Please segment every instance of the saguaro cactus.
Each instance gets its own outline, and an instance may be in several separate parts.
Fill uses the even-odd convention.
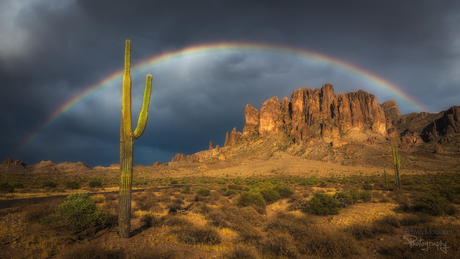
[[[131,98],[130,56],[131,50],[131,41],[126,39],[124,67],[122,94],[122,108],[120,132],[120,166],[121,178],[119,196],[119,204],[118,217],[119,233],[122,238],[129,238],[130,234],[131,206],[132,174],[133,176],[133,146],[134,140],[140,137],[143,133],[145,129],[148,117],[148,109],[150,100],[152,84],[152,75],[147,75],[144,95],[142,107],[136,129],[132,132]]]
[[[394,166],[396,182],[398,189],[401,190],[400,170],[400,155],[399,157],[397,146],[392,146],[392,150],[393,156]]]

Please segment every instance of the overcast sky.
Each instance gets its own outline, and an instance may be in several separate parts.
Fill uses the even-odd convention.
[[[132,40],[132,65],[166,52],[179,51],[187,47],[207,45],[220,42],[229,43],[241,42],[285,47],[317,53],[351,64],[393,84],[430,112],[439,112],[460,103],[460,1],[287,1],[209,0],[205,1],[73,0],[0,0],[0,122],[0,161],[10,157],[32,165],[43,160],[83,162],[92,166],[119,163],[119,135],[121,104],[121,79],[90,95],[58,117],[45,129],[44,124],[55,111],[105,78],[122,68],[125,39]],[[176,153],[190,154],[207,149],[210,140],[222,146],[227,132],[236,127],[241,132],[244,125],[244,107],[249,102],[259,110],[264,100],[276,96],[280,99],[303,87],[319,88],[326,83],[332,83],[336,93],[363,90],[375,94],[379,103],[392,99],[396,100],[402,113],[421,112],[417,108],[387,89],[331,64],[319,64],[305,56],[298,57],[230,50],[218,55],[210,51],[197,57],[187,57],[159,66],[147,66],[141,73],[133,74],[133,127],[136,126],[147,72],[154,75],[154,84],[147,127],[142,137],[135,141],[134,164],[150,165],[157,161],[168,163]]]

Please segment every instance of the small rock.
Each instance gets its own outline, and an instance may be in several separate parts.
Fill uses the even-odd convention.
[[[379,238],[379,241],[383,241],[384,239],[383,238]]]

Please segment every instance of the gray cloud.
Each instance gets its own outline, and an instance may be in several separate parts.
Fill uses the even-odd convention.
[[[393,83],[433,112],[438,112],[458,103],[460,92],[460,33],[458,29],[460,5],[458,1],[429,2],[409,1],[330,1],[326,2],[294,1],[153,1],[28,0],[19,1],[7,0],[0,3],[0,84],[3,93],[0,97],[1,120],[3,125],[0,129],[0,158],[18,158],[28,163],[35,163],[42,160],[65,161],[83,161],[93,166],[118,163],[119,133],[121,82],[117,82],[96,94],[87,98],[61,116],[45,130],[40,129],[52,113],[93,85],[122,68],[124,42],[128,37],[132,42],[132,64],[167,51],[176,51],[189,46],[219,42],[254,42],[288,46],[320,53],[351,63]],[[393,93],[363,79],[331,67],[320,66],[307,60],[273,55],[260,55],[248,53],[235,53],[223,55],[212,55],[180,61],[160,67],[149,67],[148,71],[133,75],[133,128],[140,109],[146,73],[153,73],[155,89],[151,101],[150,116],[146,132],[136,143],[135,164],[152,164],[156,161],[168,162],[176,152],[188,154],[205,149],[211,139],[216,144],[223,144],[225,133],[235,127],[241,131],[244,123],[244,105],[250,103],[259,109],[264,100],[276,96],[281,99],[300,87],[317,88],[326,83],[332,83],[337,93],[362,89],[376,95],[379,102],[396,99],[403,113],[415,112],[414,108]],[[41,132],[34,141],[18,153],[18,148],[30,135],[37,131]]]

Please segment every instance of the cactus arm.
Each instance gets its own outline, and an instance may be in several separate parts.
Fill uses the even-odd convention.
[[[145,129],[147,123],[148,117],[148,110],[150,101],[152,85],[152,75],[148,74],[146,77],[146,82],[143,101],[142,108],[139,118],[137,126],[133,134],[133,139],[138,139],[143,133]]]

